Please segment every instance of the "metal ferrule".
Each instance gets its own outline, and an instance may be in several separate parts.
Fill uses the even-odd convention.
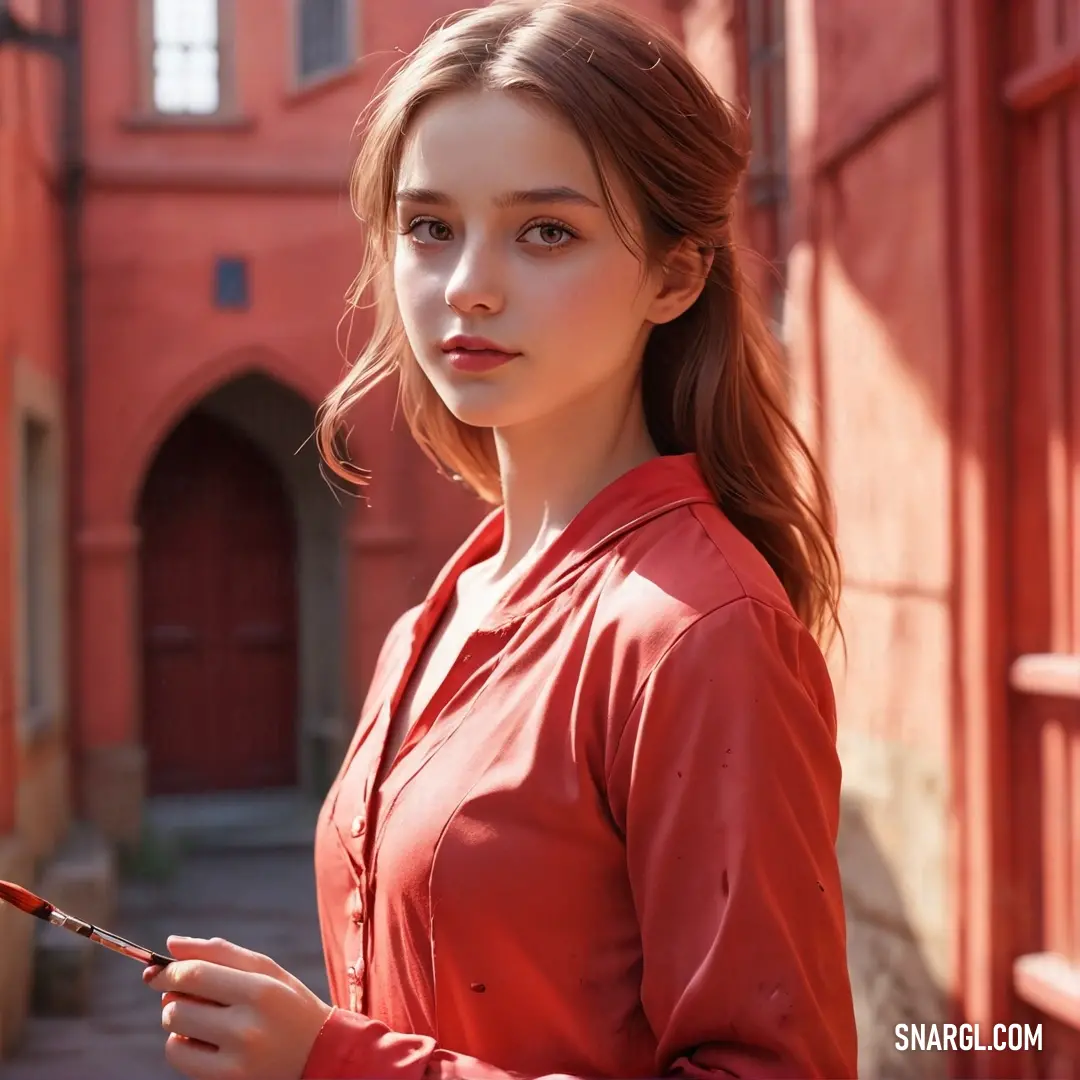
[[[88,936],[91,929],[90,925],[54,909],[49,916],[49,921],[55,925]]]

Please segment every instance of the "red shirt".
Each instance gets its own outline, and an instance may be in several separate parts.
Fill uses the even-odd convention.
[[[387,639],[350,749],[321,814],[315,847],[319,910],[334,1009],[313,1047],[304,1080],[547,1077],[855,1077],[856,1036],[846,955],[844,910],[835,848],[841,775],[836,749],[834,698],[825,661],[763,558],[716,507],[692,456],[657,458],[624,475],[592,499],[468,641],[450,675],[409,734],[383,784],[377,821],[373,785],[392,710],[463,569],[495,553],[501,538],[501,511],[489,516],[443,570],[424,603],[401,618]]]

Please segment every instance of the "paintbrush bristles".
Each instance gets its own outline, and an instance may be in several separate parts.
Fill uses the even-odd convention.
[[[45,900],[19,885],[0,880],[0,901],[5,901],[23,912],[91,940],[104,947],[145,964],[167,966],[172,960],[153,951],[67,915]]]
[[[0,899],[12,905],[25,913],[47,920],[54,909],[52,905],[40,897],[26,889],[16,884],[0,880]]]

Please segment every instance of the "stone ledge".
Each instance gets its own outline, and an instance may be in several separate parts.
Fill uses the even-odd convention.
[[[39,878],[36,890],[59,909],[76,918],[107,928],[114,918],[117,906],[118,874],[116,855],[111,846],[95,827],[79,822],[71,830],[55,856],[48,862]],[[39,925],[34,948],[33,1009],[39,1015],[84,1016],[89,1010],[92,995],[91,980],[99,949],[92,941],[43,923]]]
[[[92,999],[92,982],[98,946],[90,940],[40,922],[34,940],[34,967],[32,1005],[34,1015],[71,1017],[86,1015]]]
[[[115,851],[98,830],[83,821],[73,826],[39,878],[39,890],[42,895],[67,913],[96,925],[106,925],[113,920],[117,906],[118,872]]]

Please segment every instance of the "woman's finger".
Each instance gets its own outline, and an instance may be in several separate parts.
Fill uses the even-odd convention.
[[[161,971],[148,985],[153,989],[163,992],[173,992],[225,1005],[253,1002],[268,977],[200,960],[177,960]]]
[[[228,1032],[224,1025],[224,1011],[219,1007],[181,996],[176,996],[163,1004],[161,1019],[161,1027],[171,1034],[182,1035],[188,1038],[195,1039],[216,1049],[228,1038]]]
[[[219,1051],[214,1047],[171,1033],[165,1043],[165,1059],[172,1068],[190,1080],[218,1080],[227,1076],[232,1068],[232,1060],[230,1056]]]
[[[179,960],[203,960],[226,967],[255,974],[263,974],[277,977],[282,973],[280,967],[268,957],[221,938],[203,939],[172,935],[166,941],[172,956]]]
[[[162,994],[162,1008],[164,1008],[170,1001],[185,1000],[197,1002],[216,1008],[225,1008],[220,1002],[213,1001],[209,999],[186,995],[173,991],[168,991]]]

